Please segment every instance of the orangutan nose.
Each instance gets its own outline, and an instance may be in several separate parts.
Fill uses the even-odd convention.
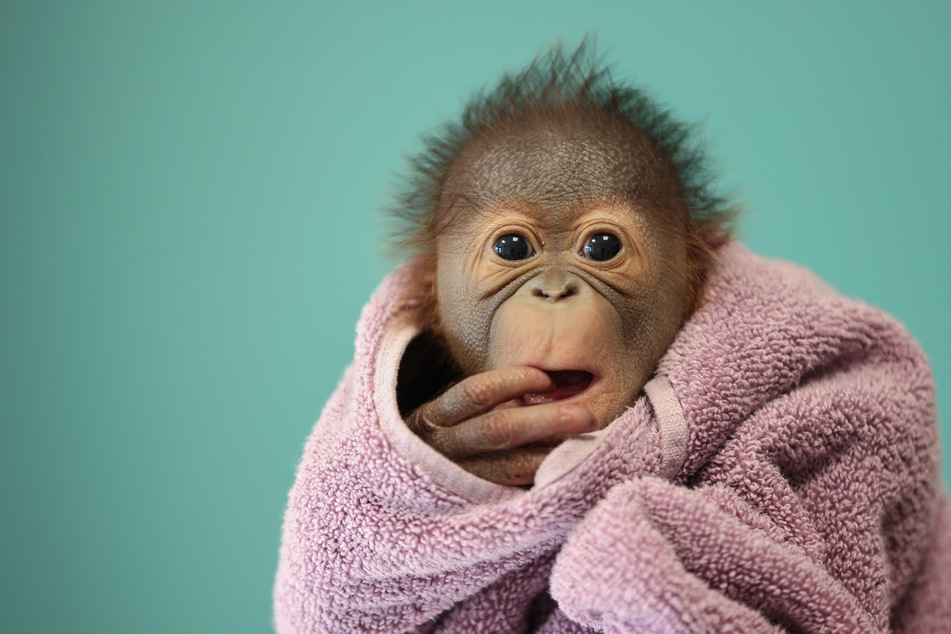
[[[557,301],[565,299],[578,293],[580,287],[579,282],[575,277],[563,272],[555,271],[549,271],[533,279],[530,284],[533,297],[551,301]]]

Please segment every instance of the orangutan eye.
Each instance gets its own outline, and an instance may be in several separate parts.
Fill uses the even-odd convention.
[[[494,245],[494,251],[501,257],[506,260],[515,261],[526,259],[533,254],[533,249],[525,237],[518,234],[508,234],[499,238]]]
[[[618,237],[610,233],[597,233],[589,238],[586,242],[583,248],[584,257],[597,261],[605,261],[613,258],[622,250],[622,243]]]

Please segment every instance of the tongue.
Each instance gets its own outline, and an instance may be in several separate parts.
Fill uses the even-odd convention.
[[[566,370],[562,371],[545,371],[556,385],[550,390],[540,394],[527,394],[522,397],[522,401],[526,404],[546,403],[569,398],[584,391],[591,383],[593,376],[590,372],[577,370]]]

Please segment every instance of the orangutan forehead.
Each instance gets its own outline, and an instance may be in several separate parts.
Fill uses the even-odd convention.
[[[519,200],[541,205],[554,210],[573,208],[593,199],[615,199],[656,207],[666,198],[675,197],[679,188],[673,167],[656,144],[645,134],[627,122],[572,116],[553,119],[528,119],[507,122],[477,136],[460,154],[447,180],[444,197],[459,197],[480,208],[502,200]]]

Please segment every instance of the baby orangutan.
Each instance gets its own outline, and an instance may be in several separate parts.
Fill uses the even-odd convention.
[[[562,438],[604,427],[632,405],[681,326],[687,312],[691,281],[687,238],[693,231],[676,171],[664,149],[631,122],[588,106],[557,105],[511,115],[481,132],[463,148],[449,170],[437,208],[435,284],[439,334],[465,378],[442,395],[414,411],[407,423],[430,444],[473,474],[501,484],[530,484],[538,465]]]
[[[926,357],[900,323],[863,303],[844,298],[799,266],[758,257],[730,237],[731,204],[716,195],[696,135],[638,90],[615,81],[584,45],[569,55],[559,46],[473,100],[461,118],[427,139],[396,210],[406,224],[397,234],[411,258],[383,283],[360,317],[355,359],[310,436],[290,495],[274,595],[276,627],[281,633],[324,632],[949,632],[951,626],[951,514],[940,486],[934,385]]]

